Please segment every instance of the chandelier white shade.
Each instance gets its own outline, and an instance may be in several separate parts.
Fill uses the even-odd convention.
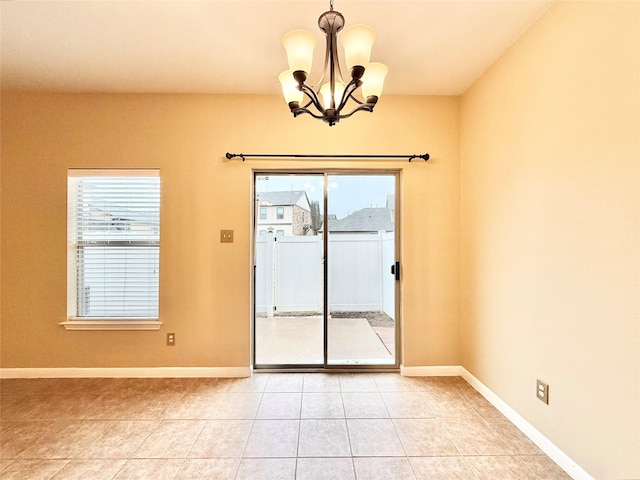
[[[380,97],[383,89],[385,76],[387,75],[388,69],[384,64],[376,62],[371,62],[368,66],[364,73],[362,80],[362,93],[365,98],[372,97]]]
[[[341,34],[340,43],[344,51],[344,57],[350,77],[344,77],[340,67],[337,48],[337,35],[345,25],[344,17],[338,12],[334,10],[331,2],[331,9],[320,16],[318,23],[326,38],[324,70],[320,79],[315,85],[310,86],[305,83],[311,71],[316,40],[314,35],[303,30],[294,30],[283,36],[282,43],[286,51],[289,68],[280,74],[279,78],[285,99],[294,117],[306,113],[315,118],[320,119],[332,126],[341,119],[349,117],[360,110],[372,112],[381,95],[385,77],[388,71],[387,67],[380,63],[370,63],[371,50],[376,38],[374,30],[366,25],[355,25],[348,28]],[[343,111],[349,103],[351,109],[347,114]]]
[[[298,83],[293,76],[293,70],[286,70],[279,75],[279,80],[281,84],[285,100],[288,104],[292,102],[296,102],[301,103],[304,95],[302,91],[298,89]]]
[[[366,25],[355,25],[346,29],[341,35],[340,42],[345,54],[345,63],[350,71],[354,66],[359,65],[365,66],[369,64],[370,58],[371,50],[376,38],[375,31],[370,27]]]
[[[302,30],[295,30],[286,34],[282,39],[282,43],[287,53],[287,58],[290,70],[293,71],[299,70],[307,72],[311,71],[314,50],[317,42],[315,36],[309,32]]]

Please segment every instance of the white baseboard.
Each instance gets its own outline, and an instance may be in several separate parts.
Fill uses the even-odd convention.
[[[250,377],[252,373],[252,367],[165,367],[103,368],[72,368],[0,368],[0,378],[192,378],[201,377],[205,378],[228,377]]]
[[[596,480],[583,469],[559,448],[486,386],[465,368],[461,367],[462,373],[462,377],[506,417],[534,443],[558,465],[563,469],[575,480]]]
[[[412,376],[462,376],[462,366],[419,366],[407,367],[400,365],[400,375],[409,377]]]
[[[440,366],[406,367],[401,366],[401,375],[406,376],[461,376],[476,390],[494,406],[560,467],[575,480],[596,480],[525,419],[462,366]]]

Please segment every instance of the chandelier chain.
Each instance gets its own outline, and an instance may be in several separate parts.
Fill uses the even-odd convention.
[[[333,0],[330,0],[330,11],[333,11],[334,9]]]

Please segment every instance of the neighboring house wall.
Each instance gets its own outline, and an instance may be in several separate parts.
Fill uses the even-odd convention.
[[[259,235],[268,232],[270,228],[274,233],[280,232],[284,235],[306,235],[311,224],[311,214],[308,200],[306,194],[300,191],[294,192],[264,192],[258,193],[258,199],[257,226]]]
[[[258,213],[257,225],[259,233],[262,232],[266,232],[270,229],[275,233],[279,231],[282,231],[284,235],[295,235],[293,221],[294,217],[292,205],[286,206],[261,206],[258,208],[266,210],[266,219],[260,219],[260,209]],[[282,218],[278,218],[278,209],[282,209]]]
[[[306,235],[309,228],[311,224],[311,212],[302,208],[298,205],[294,205],[292,208],[292,227],[293,235]]]

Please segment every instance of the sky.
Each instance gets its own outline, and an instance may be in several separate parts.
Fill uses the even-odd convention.
[[[353,212],[366,207],[386,207],[387,195],[395,193],[395,175],[382,174],[356,175],[329,174],[328,179],[328,190],[329,214],[336,214],[339,219],[344,217]],[[303,174],[288,175],[276,174],[269,174],[256,176],[256,193],[267,192],[301,190],[305,190],[310,201],[315,200],[319,201],[322,210],[323,200],[323,186],[324,178],[322,174],[317,175]]]

